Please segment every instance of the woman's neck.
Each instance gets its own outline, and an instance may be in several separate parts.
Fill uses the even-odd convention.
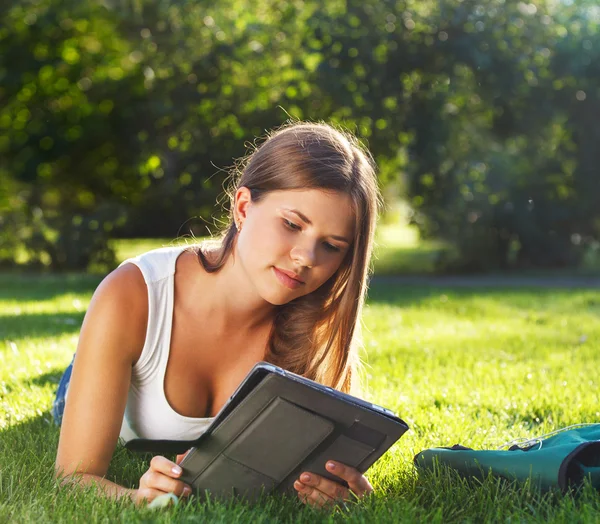
[[[263,329],[271,325],[277,307],[272,305],[259,296],[251,282],[249,282],[240,265],[236,263],[234,257],[230,256],[224,265],[219,271],[212,273],[206,273],[198,263],[199,285],[198,296],[202,296],[207,308],[206,313],[210,315],[211,320],[224,329],[251,330]],[[211,253],[206,253],[208,257]]]

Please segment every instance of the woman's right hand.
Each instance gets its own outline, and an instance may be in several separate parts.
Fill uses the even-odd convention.
[[[154,456],[151,461],[149,468],[140,479],[139,488],[133,491],[132,498],[136,504],[149,503],[159,496],[163,495],[167,493],[172,493],[179,497],[188,497],[192,492],[191,487],[178,479],[182,473],[182,468],[175,463],[162,456]]]

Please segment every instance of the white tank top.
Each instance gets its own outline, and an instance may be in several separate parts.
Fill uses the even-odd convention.
[[[191,440],[200,436],[209,426],[214,418],[196,418],[184,416],[176,412],[167,401],[164,390],[164,380],[169,356],[174,304],[174,279],[177,257],[190,246],[178,246],[157,249],[127,260],[120,264],[133,263],[140,269],[148,289],[148,319],[145,341],[140,357],[133,368],[131,382],[120,437],[121,442],[134,438]]]

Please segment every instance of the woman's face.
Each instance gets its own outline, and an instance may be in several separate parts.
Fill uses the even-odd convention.
[[[236,192],[235,209],[236,220],[241,226],[235,251],[235,265],[239,264],[244,275],[262,298],[273,305],[280,305],[312,292],[328,280],[339,268],[353,242],[355,217],[350,197],[345,193],[313,189],[273,191],[267,194],[258,202],[252,202],[249,191],[245,186]]]

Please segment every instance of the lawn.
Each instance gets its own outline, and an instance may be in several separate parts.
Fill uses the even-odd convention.
[[[535,436],[575,423],[600,421],[600,406],[596,370],[600,327],[600,290],[511,288],[440,288],[374,279],[365,313],[364,396],[397,412],[410,424],[410,431],[367,473],[378,492],[371,500],[352,506],[348,514],[300,507],[288,500],[271,499],[252,507],[239,503],[226,505],[199,499],[157,512],[138,508],[129,503],[108,501],[91,492],[57,489],[52,473],[59,431],[52,423],[49,411],[57,383],[75,349],[79,327],[91,295],[102,276],[77,274],[59,276],[21,273],[0,273],[0,521],[223,521],[348,521],[365,522],[430,521],[437,522],[468,521],[597,521],[600,508],[600,496],[589,487],[577,495],[541,494],[528,485],[511,485],[490,479],[482,483],[462,481],[449,471],[419,476],[412,467],[412,457],[422,449],[459,443],[477,448],[493,448],[518,437]],[[396,235],[393,247],[379,247],[380,268],[397,264],[418,269],[435,249],[434,245],[418,250],[410,234]],[[147,467],[149,456],[133,455],[119,447],[107,475],[113,480],[133,487]],[[122,259],[168,241],[118,242],[118,256]]]

